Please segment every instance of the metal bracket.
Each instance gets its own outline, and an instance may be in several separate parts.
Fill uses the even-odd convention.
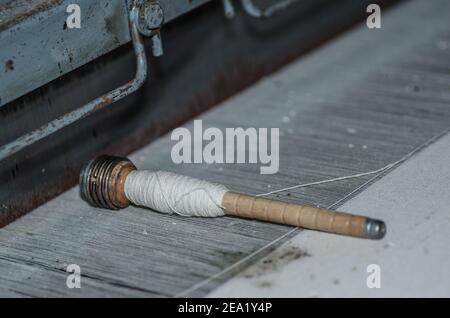
[[[136,75],[132,80],[106,94],[71,112],[66,114],[15,140],[1,147],[0,148],[0,161],[18,152],[28,146],[65,127],[109,105],[126,97],[139,89],[143,84],[147,77],[147,62],[145,50],[142,38],[140,34],[140,29],[146,26],[148,22],[148,30],[143,34],[155,38],[159,33],[162,22],[159,24],[157,29],[151,29],[157,24],[152,18],[153,10],[146,7],[150,1],[154,6],[155,1],[141,0],[134,0],[132,8],[129,13],[129,27],[136,58]],[[158,17],[160,12],[158,9]],[[157,41],[161,41],[159,37]]]
[[[160,30],[164,22],[164,14],[163,10],[161,6],[158,2],[151,0],[136,0],[134,4],[136,10],[132,9],[130,14],[132,21],[135,21],[137,28],[141,34],[150,37]]]
[[[135,3],[137,10],[131,11],[133,15],[132,18],[136,23],[137,28],[142,35],[147,36],[152,38],[152,47],[154,57],[159,57],[163,55],[162,41],[161,39],[160,30],[165,21],[164,20],[164,12],[162,7],[157,1],[153,0],[136,0]]]
[[[256,18],[268,18],[281,11],[285,9],[299,0],[288,0],[278,1],[274,4],[262,10],[254,4],[253,0],[241,0],[241,4],[244,11],[250,16]],[[235,10],[233,5],[230,0],[223,0],[223,4],[226,18],[232,19],[235,15]]]

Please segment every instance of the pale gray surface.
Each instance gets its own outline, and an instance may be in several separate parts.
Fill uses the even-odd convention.
[[[212,293],[210,297],[412,297],[450,297],[450,276],[448,272],[450,267],[450,163],[450,134],[446,136],[375,183],[340,208],[357,214],[363,212],[386,221],[389,228],[385,240],[371,242],[309,231],[303,232],[229,282]],[[366,280],[369,275],[366,271],[368,264],[379,264],[381,271],[381,289],[367,289]],[[268,260],[276,260],[277,255],[281,255],[289,250],[300,250],[312,256],[278,262],[278,266],[269,267],[265,266]]]
[[[450,1],[440,0],[431,2],[415,1],[404,5],[383,18],[383,30],[369,31],[364,26],[268,78],[201,117],[207,126],[223,127],[281,127],[283,134],[280,147],[280,172],[275,176],[260,175],[258,165],[172,165],[170,158],[171,142],[167,136],[131,155],[139,168],[164,169],[223,183],[231,189],[251,193],[259,193],[300,183],[375,170],[402,158],[450,127],[449,55],[450,27],[448,20]],[[290,227],[226,217],[215,219],[186,218],[164,215],[133,207],[117,212],[89,208],[78,196],[78,189],[74,188],[0,231],[0,296],[171,296],[176,295],[203,296],[247,263],[235,263],[242,260],[251,261],[268,253],[270,248],[261,249],[291,231]],[[308,188],[281,195],[280,199],[312,205],[329,206],[338,205],[357,189],[361,189],[371,178],[364,178]],[[66,289],[64,267],[72,263],[80,264],[83,276],[81,290]],[[360,240],[352,240],[355,245],[362,244]],[[311,255],[319,261],[321,255]]]

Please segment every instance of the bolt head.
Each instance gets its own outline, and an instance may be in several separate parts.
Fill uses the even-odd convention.
[[[147,25],[146,26],[148,29],[153,30],[159,29],[162,25],[164,21],[164,13],[162,7],[157,3],[150,3],[149,5],[145,6],[145,8],[143,11],[144,19]]]

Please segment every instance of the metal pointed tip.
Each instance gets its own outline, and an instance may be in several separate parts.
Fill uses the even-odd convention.
[[[370,239],[374,239],[378,240],[384,238],[385,235],[387,230],[386,229],[386,225],[383,221],[374,219],[367,218],[365,225],[364,232],[364,237]]]

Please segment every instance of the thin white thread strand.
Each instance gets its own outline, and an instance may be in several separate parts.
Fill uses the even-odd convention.
[[[340,177],[313,182],[309,183],[301,184],[284,188],[261,194],[257,194],[256,196],[258,197],[265,196],[278,193],[296,189],[304,187],[310,187],[308,186],[318,185],[335,182],[345,180],[378,174],[384,172],[384,171],[389,169],[394,166],[394,164],[390,164],[378,170],[347,176]]]

